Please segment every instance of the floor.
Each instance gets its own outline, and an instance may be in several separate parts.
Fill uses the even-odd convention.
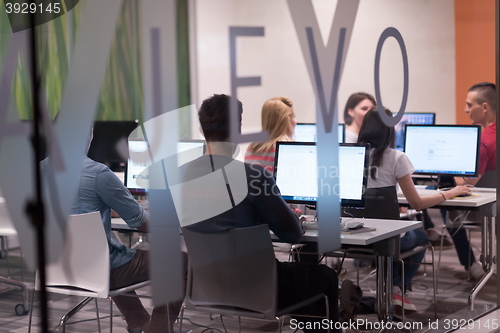
[[[474,284],[467,280],[467,275],[459,264],[454,249],[442,251],[440,279],[437,298],[438,306],[437,312],[438,320],[434,320],[434,309],[432,301],[432,281],[430,275],[430,266],[427,270],[427,276],[424,276],[424,269],[421,267],[413,285],[413,289],[408,296],[418,309],[417,313],[407,317],[406,327],[412,332],[423,332],[433,328],[441,327],[429,332],[444,332],[444,325],[453,325],[453,318],[468,318],[493,307],[496,295],[496,275],[492,278],[483,289],[476,300],[476,312],[472,314],[467,311],[467,297]],[[0,296],[0,333],[7,332],[19,333],[28,331],[29,315],[17,316],[15,312],[15,306],[23,301],[18,288],[9,289],[4,284],[0,284],[0,290],[6,289]],[[205,314],[186,311],[183,328],[191,329],[196,333],[201,332],[233,332],[237,330],[237,318],[223,317],[222,323],[220,317],[211,318]],[[98,332],[95,310],[95,303],[90,303],[72,319],[65,332]],[[49,294],[49,329],[56,327],[59,318],[65,311],[78,302],[81,298],[56,294]],[[257,320],[242,319],[242,332],[274,332],[278,330],[277,322]],[[368,277],[372,268],[360,268],[359,273],[361,287],[365,296],[374,296],[375,282],[375,277]],[[111,332],[109,324],[110,304],[108,300],[102,299],[99,303],[99,308],[102,332]],[[21,279],[21,258],[18,250],[12,250],[10,257],[10,276],[14,279]],[[113,312],[113,332],[126,332],[126,325],[115,306]],[[32,332],[40,332],[39,325],[40,320],[38,295],[34,301],[33,324]],[[345,266],[347,270],[346,278],[357,281],[357,272],[351,260],[346,260]],[[24,280],[29,288],[33,289],[34,272],[24,270]],[[375,322],[375,315],[357,316],[358,323]],[[7,262],[3,258],[0,262],[0,276],[7,276]],[[474,246],[479,246],[479,233],[473,233],[472,238]],[[152,308],[150,299],[142,299],[148,311]],[[283,253],[277,253],[278,258],[286,259],[287,255]],[[284,332],[295,332],[289,326],[285,326]],[[428,261],[431,257],[430,252],[425,255]],[[438,213],[433,221],[439,222]],[[147,289],[140,292],[144,294],[149,294]],[[436,251],[436,261],[440,252]],[[402,330],[391,330],[397,332]]]

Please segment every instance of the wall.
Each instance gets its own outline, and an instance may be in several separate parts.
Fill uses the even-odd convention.
[[[455,32],[456,38],[455,42],[456,48],[456,116],[458,124],[470,124],[470,120],[464,111],[466,94],[468,90],[473,84],[486,81],[495,82],[495,0],[477,0],[473,1],[463,0],[455,0]]]
[[[238,76],[262,76],[262,87],[239,88],[238,97],[244,104],[243,132],[260,130],[260,109],[266,99],[280,95],[290,97],[293,101],[298,120],[302,122],[315,122],[315,99],[286,0],[192,0],[191,5],[195,19],[195,62],[196,73],[194,102],[199,106],[202,100],[214,93],[229,93],[230,87],[228,26],[265,26],[265,37],[240,38],[238,42]],[[339,108],[341,114],[349,94],[358,91],[374,92],[374,62],[376,45],[383,30],[391,26],[396,27],[402,34],[408,51],[410,84],[407,111],[437,112],[437,123],[455,123],[455,49],[453,0],[361,0],[359,7],[339,92]],[[381,69],[381,88],[384,105],[394,111],[398,110],[401,102],[403,79],[401,53],[395,40],[391,38],[386,41],[382,52]],[[312,0],[324,40],[326,42],[337,1],[330,0]],[[343,116],[339,115],[339,121],[343,122]]]

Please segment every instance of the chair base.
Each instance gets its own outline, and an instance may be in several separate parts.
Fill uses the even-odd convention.
[[[20,288],[22,293],[22,303],[16,305],[15,310],[16,314],[19,316],[28,314],[30,309],[29,302],[28,289],[25,283],[7,278],[3,277],[0,277],[0,283],[2,283]]]

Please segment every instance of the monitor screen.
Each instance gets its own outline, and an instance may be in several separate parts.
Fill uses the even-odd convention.
[[[191,141],[177,142],[177,151],[182,154],[177,155],[178,160],[177,163],[179,166],[197,158],[204,154],[204,140],[193,140]],[[125,186],[133,191],[139,192],[144,189],[137,185],[137,179],[140,175],[150,164],[148,163],[139,163],[130,159],[129,158],[125,173]],[[146,141],[138,140],[140,141],[133,140],[129,140],[129,150],[137,152],[142,152],[148,149]]]
[[[316,128],[316,124],[312,123],[298,123],[295,128],[293,137],[294,141],[303,142],[317,142]],[[345,124],[338,124],[339,143],[343,143],[345,140]]]
[[[464,176],[473,177],[477,176],[479,153],[480,133],[481,129],[479,125],[406,125],[405,152],[416,169],[415,173],[422,174]]]
[[[327,172],[327,175],[339,176],[339,188],[338,193],[340,197],[342,206],[357,207],[364,207],[364,192],[367,182],[368,150],[367,145],[349,144],[341,144],[339,148],[339,163],[338,174],[334,167],[322,168],[317,168],[317,152],[315,143],[299,142],[278,142],[276,147],[275,170],[276,183],[281,192],[282,197],[288,202],[295,203],[315,204],[318,196],[318,172]]]
[[[405,124],[430,125],[435,125],[435,113],[405,113],[402,117],[400,121],[394,126],[395,132],[395,149],[397,150],[404,151],[405,129]],[[397,115],[393,112],[393,116]]]

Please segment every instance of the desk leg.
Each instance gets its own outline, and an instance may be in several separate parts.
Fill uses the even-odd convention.
[[[377,314],[380,321],[385,323],[392,322],[393,318],[394,308],[392,298],[393,272],[393,261],[396,253],[399,253],[400,243],[400,236],[398,235],[391,238],[375,243],[373,247],[374,252],[377,257],[377,286],[376,290],[377,294]],[[387,330],[386,325],[377,332],[383,332]]]
[[[391,322],[393,319],[394,308],[392,300],[393,268],[393,256],[377,256],[377,310],[378,320],[386,322]]]
[[[496,264],[495,243],[495,217],[483,217],[482,230],[481,234],[482,248],[482,253],[480,257],[480,261],[481,261],[486,274],[478,283],[472,290],[470,294],[468,299],[469,309],[474,311],[474,302],[477,295],[482,288],[492,276],[494,272]]]

